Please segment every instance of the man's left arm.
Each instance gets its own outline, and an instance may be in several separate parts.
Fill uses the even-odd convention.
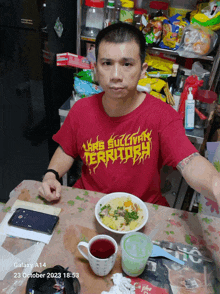
[[[198,153],[194,153],[189,156],[178,163],[177,168],[179,170],[186,181],[192,188],[206,197],[214,201],[217,201],[219,207],[220,205],[220,175],[214,167],[208,160],[203,157]]]

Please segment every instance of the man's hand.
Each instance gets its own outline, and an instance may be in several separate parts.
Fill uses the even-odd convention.
[[[52,201],[57,200],[60,198],[61,194],[61,185],[59,181],[55,178],[55,175],[49,172],[45,175],[41,186],[39,189],[39,194],[48,201]]]
[[[43,180],[41,187],[39,189],[39,194],[44,198],[49,201],[57,200],[60,198],[61,194],[61,186],[60,182],[56,179],[55,174],[52,172],[47,172],[44,177]],[[48,167],[48,169],[53,169],[57,171],[60,177],[60,178],[69,170],[72,165],[74,161],[74,159],[70,156],[65,153],[61,146],[59,146],[55,152],[52,158]]]

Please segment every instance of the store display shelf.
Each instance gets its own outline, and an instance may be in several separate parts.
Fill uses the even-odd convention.
[[[153,52],[155,51],[163,53],[170,55],[175,55],[175,56],[179,55],[178,52],[167,49],[165,49],[157,47],[147,47],[147,49],[149,52]],[[95,42],[95,38],[88,37],[84,36],[81,36],[81,40],[93,42]],[[213,61],[214,59],[214,57],[212,56],[202,56],[197,59],[200,59],[204,60]]]
[[[157,47],[147,47],[147,49],[149,52],[153,52],[155,51],[163,53],[170,55],[179,55],[178,52],[167,49],[165,49]],[[213,61],[214,59],[214,57],[212,56],[202,56],[197,59],[209,60],[207,61]]]

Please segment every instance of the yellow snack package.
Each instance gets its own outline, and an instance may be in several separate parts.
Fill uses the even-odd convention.
[[[172,70],[174,62],[170,61],[172,60],[167,60],[159,57],[157,56],[153,56],[149,54],[146,54],[145,61],[148,65],[148,67],[150,67],[161,70],[161,71],[172,74]]]
[[[153,90],[159,93],[163,88],[166,84],[166,82],[164,80],[156,78],[152,78],[146,77],[148,78],[141,79],[139,80],[138,85],[143,86],[147,86],[145,85],[150,84],[152,90]]]
[[[154,96],[154,97],[159,99],[164,102],[166,102],[166,96],[165,96],[162,94],[158,93],[154,91],[152,91],[151,90],[150,95]]]

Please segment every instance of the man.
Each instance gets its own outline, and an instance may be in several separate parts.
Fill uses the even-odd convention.
[[[46,173],[39,191],[41,195],[49,201],[60,199],[61,193],[61,185],[56,179],[56,171],[60,178],[67,172],[74,162],[74,158],[79,156],[83,160],[82,175],[74,187],[106,193],[122,191],[136,195],[144,201],[169,206],[165,198],[160,193],[160,170],[162,166],[167,165],[178,169],[191,187],[216,201],[220,204],[220,179],[216,170],[206,159],[201,156],[190,142],[186,136],[182,121],[178,113],[169,105],[151,96],[136,89],[139,79],[144,78],[147,67],[145,61],[145,40],[143,34],[131,24],[118,23],[101,30],[96,39],[96,57],[97,63],[95,64],[96,76],[104,92],[88,98],[84,98],[75,103],[61,128],[52,138],[60,144],[52,158],[48,168],[54,170]]]

